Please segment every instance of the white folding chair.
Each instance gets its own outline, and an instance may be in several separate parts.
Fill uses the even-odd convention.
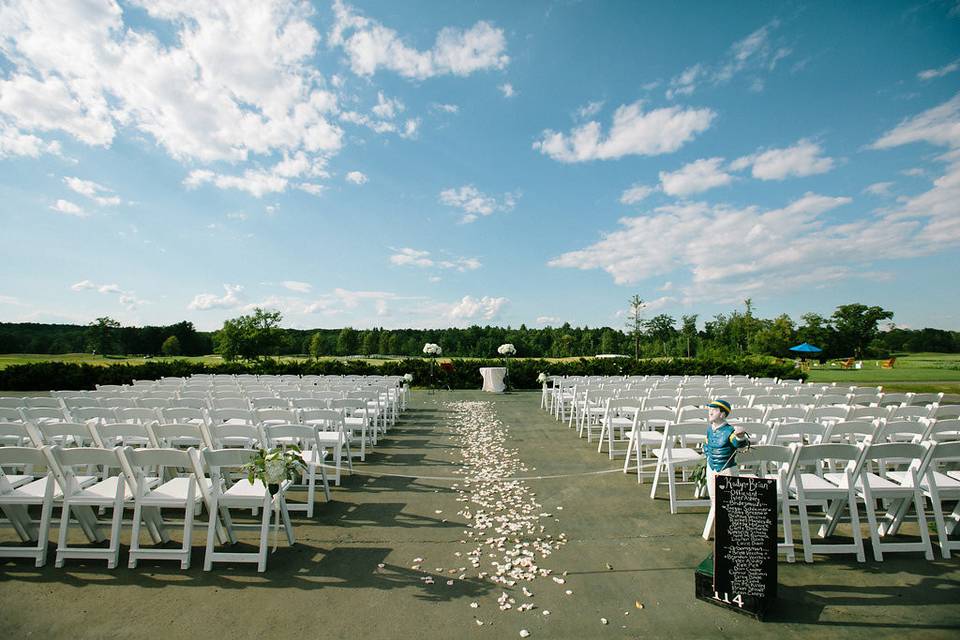
[[[657,464],[654,474],[653,484],[650,495],[651,499],[655,499],[661,474],[666,474],[668,484],[671,514],[676,514],[679,507],[710,506],[711,500],[698,497],[696,491],[693,499],[678,499],[677,484],[693,484],[685,479],[684,471],[691,469],[703,459],[703,454],[691,445],[698,445],[704,443],[706,426],[702,423],[674,423],[665,426],[661,448],[653,452],[657,459]],[[684,474],[679,482],[676,477],[677,470]]]
[[[931,447],[930,443],[919,444],[901,442],[876,444],[867,446],[856,487],[857,495],[864,503],[869,525],[874,558],[877,562],[882,561],[884,552],[922,551],[927,560],[933,560],[933,553],[924,510],[924,499],[920,489],[919,473],[926,468],[926,463]],[[883,539],[887,533],[895,534],[911,504],[914,505],[921,542],[888,542]],[[886,467],[885,460],[907,461],[907,468],[903,471],[880,474],[869,471],[871,461],[881,468]],[[884,522],[878,524],[875,510],[876,500],[890,501],[884,517]]]
[[[0,447],[0,508],[23,542],[36,542],[35,546],[0,546],[0,557],[33,558],[36,567],[43,567],[46,563],[51,519],[55,487],[55,481],[52,472],[48,472],[44,477],[34,480],[32,476],[26,477],[11,477],[4,473],[3,466],[38,468],[47,464],[43,450],[34,448],[16,446],[14,447]],[[33,505],[41,506],[40,526],[34,527],[26,508]]]
[[[830,443],[799,446],[789,488],[798,507],[805,561],[813,563],[813,554],[855,553],[859,562],[865,562],[864,548],[860,530],[860,522],[855,491],[855,479],[860,472],[860,464],[863,454],[863,448],[855,445]],[[813,543],[810,531],[811,521],[808,511],[808,505],[826,503],[825,519],[819,530],[818,536],[823,538],[832,534],[837,526],[843,506],[849,509],[852,543]],[[842,472],[825,473],[821,470],[839,462],[844,463]],[[813,473],[804,469],[806,465],[814,465]]]
[[[933,445],[921,484],[924,495],[930,499],[937,531],[940,551],[943,558],[950,559],[952,550],[960,550],[960,540],[951,540],[950,536],[960,523],[960,471],[955,470],[960,461],[960,441],[937,442]],[[945,502],[955,502],[954,510],[946,518],[942,507]]]
[[[134,479],[134,506],[133,525],[129,555],[129,568],[136,568],[138,560],[145,559],[179,560],[183,569],[188,569],[190,565],[194,519],[198,507],[205,502],[211,515],[211,482],[204,474],[197,449],[178,450],[172,449],[124,447],[120,455],[126,474]],[[161,515],[164,508],[182,509],[184,513],[182,546],[178,549],[162,548],[142,548],[140,539],[141,525],[146,511],[155,513],[155,517],[149,521],[161,531],[166,542],[166,525]],[[152,475],[159,469],[162,478],[164,469],[176,469],[171,478],[161,484],[154,483]],[[222,530],[215,533],[223,536]],[[212,514],[210,519],[217,520]]]
[[[48,455],[48,459],[60,472],[54,474],[60,486],[62,497],[61,516],[55,566],[62,567],[67,558],[106,559],[109,570],[115,568],[119,559],[121,526],[125,501],[133,498],[123,474],[109,476],[109,468],[121,466],[115,449],[81,448],[64,449],[57,445],[44,450]],[[67,542],[71,509],[94,507],[110,508],[112,513],[108,548],[76,547],[68,546]],[[102,467],[104,479],[91,485],[85,485],[77,471],[78,467]]]
[[[345,457],[349,472],[353,473],[352,458],[350,447],[350,434],[345,426],[343,414],[339,411],[328,409],[305,409],[300,412],[300,419],[302,423],[315,429],[315,439],[319,445],[333,452],[335,472],[334,482],[338,487],[341,483],[342,461]]]
[[[628,473],[631,468],[631,461],[635,461],[638,477],[638,484],[642,484],[644,474],[654,474],[660,459],[655,456],[654,452],[662,448],[664,435],[663,431],[666,426],[675,422],[672,411],[664,408],[634,410],[631,414],[630,409],[636,408],[637,399],[626,399],[618,402],[624,402],[619,410],[626,413],[620,420],[630,420],[628,435],[628,445],[624,463],[624,473]],[[648,469],[650,462],[655,466],[653,472]],[[613,420],[617,419],[616,415]]]
[[[289,481],[282,482],[276,494],[272,496],[261,480],[255,479],[252,483],[244,477],[229,485],[230,475],[228,469],[236,470],[252,460],[257,452],[241,449],[203,449],[203,456],[210,473],[211,487],[211,503],[206,552],[204,560],[204,571],[210,571],[215,562],[256,562],[258,572],[265,572],[267,563],[267,550],[271,517],[276,509],[283,521],[288,543],[293,546],[295,540],[284,497]],[[254,553],[244,552],[224,552],[215,550],[216,528],[218,520],[224,526],[230,543],[235,544],[237,540],[235,530],[238,526],[233,523],[229,513],[230,508],[243,509],[262,509],[258,552]]]
[[[306,466],[306,474],[307,502],[303,504],[292,504],[288,503],[287,508],[291,511],[305,511],[308,518],[312,518],[315,502],[316,480],[316,473],[319,468],[325,498],[328,503],[331,499],[328,480],[324,464],[327,453],[323,447],[316,441],[316,428],[307,425],[297,424],[279,424],[263,426],[264,438],[268,448],[283,447],[291,443],[296,444],[300,449],[300,456]]]

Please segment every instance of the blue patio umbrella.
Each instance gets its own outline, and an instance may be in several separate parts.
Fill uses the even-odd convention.
[[[819,353],[823,350],[819,348],[806,342],[801,344],[790,348],[789,350],[795,352],[807,354],[812,353]]]

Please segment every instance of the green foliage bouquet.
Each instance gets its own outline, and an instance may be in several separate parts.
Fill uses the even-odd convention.
[[[306,469],[306,465],[302,457],[300,448],[296,445],[289,445],[283,448],[277,447],[269,450],[259,449],[256,456],[241,468],[247,473],[248,480],[252,485],[256,479],[261,480],[270,490],[271,494],[275,493],[281,483],[285,480],[296,480]]]

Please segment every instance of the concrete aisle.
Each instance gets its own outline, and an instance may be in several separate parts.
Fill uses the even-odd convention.
[[[497,396],[473,392],[415,392],[410,410],[379,448],[334,493],[331,505],[320,504],[312,523],[299,515],[294,520],[298,542],[293,549],[282,544],[261,576],[252,565],[222,565],[210,574],[202,572],[202,533],[195,540],[194,568],[182,573],[176,564],[142,561],[138,570],[126,570],[126,546],[121,555],[121,568],[109,572],[103,563],[72,561],[61,571],[49,564],[39,571],[24,561],[0,560],[0,618],[6,637],[126,637],[143,634],[173,638],[215,635],[223,640],[254,637],[411,638],[510,638],[527,628],[531,638],[701,638],[730,633],[733,637],[894,637],[950,637],[960,625],[960,559],[924,561],[920,554],[893,554],[884,562],[859,564],[846,556],[822,557],[813,565],[780,563],[781,601],[770,622],[762,624],[693,599],[693,568],[711,549],[699,536],[705,511],[670,516],[666,499],[649,500],[649,484],[638,488],[635,476],[618,472],[623,460],[612,462],[538,409],[539,393],[519,393]],[[446,401],[479,400],[494,402],[498,416],[510,429],[509,446],[516,447],[531,476],[570,475],[526,482],[550,517],[541,519],[547,534],[565,533],[570,543],[538,564],[566,577],[562,585],[545,576],[526,584],[534,597],[522,597],[520,584],[506,589],[481,578],[459,554],[469,551],[456,490],[460,454],[453,440]],[[499,611],[496,600],[504,591],[537,607],[527,612]],[[16,539],[8,526],[0,532],[2,543]],[[457,580],[461,566],[467,566],[466,579]]]

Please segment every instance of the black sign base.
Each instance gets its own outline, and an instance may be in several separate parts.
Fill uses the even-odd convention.
[[[700,564],[695,571],[695,594],[696,598],[738,613],[752,617],[758,620],[763,621],[772,599],[745,595],[736,595],[716,592],[714,588],[714,565],[713,554],[709,554]]]

